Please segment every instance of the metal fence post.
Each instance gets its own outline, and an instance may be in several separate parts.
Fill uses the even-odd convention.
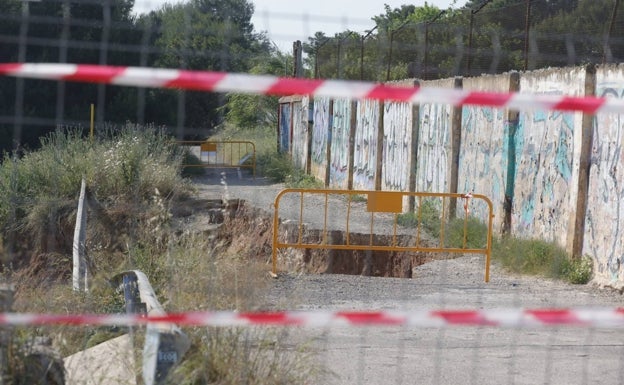
[[[76,218],[76,225],[74,233],[73,248],[73,277],[72,275],[73,290],[78,291],[82,289],[88,291],[87,281],[86,250],[86,211],[84,203],[85,199],[86,183],[83,177],[81,184],[81,188]]]

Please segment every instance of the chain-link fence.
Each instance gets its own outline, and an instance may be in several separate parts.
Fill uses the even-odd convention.
[[[169,5],[146,15],[133,14],[131,0],[5,0],[0,3],[0,70],[0,82],[0,203],[2,310],[0,321],[0,384],[55,383],[81,384],[162,383],[191,384],[358,383],[496,384],[505,383],[621,383],[624,379],[622,316],[619,293],[506,271],[495,258],[489,283],[484,283],[482,257],[443,258],[425,253],[406,258],[409,279],[382,277],[371,266],[388,265],[386,271],[397,270],[398,259],[372,254],[354,256],[374,262],[363,275],[322,274],[328,255],[305,252],[286,256],[303,267],[269,278],[272,222],[270,203],[283,186],[252,175],[228,179],[227,171],[185,178],[181,173],[188,154],[174,144],[180,140],[203,140],[234,122],[248,129],[247,134],[267,124],[276,137],[278,95],[316,93],[323,97],[399,99],[409,104],[417,90],[378,87],[380,82],[411,78],[427,80],[592,63],[617,63],[623,57],[620,1],[483,1],[450,10],[431,9],[426,18],[379,16],[366,30],[341,32],[333,36],[315,35],[303,44],[304,58],[282,52],[251,24],[251,2],[199,0]],[[502,100],[522,106],[595,112],[601,100],[525,100],[486,92],[470,100],[487,105],[480,123],[503,109]],[[550,261],[566,274],[586,274],[592,266],[565,264],[550,242],[516,244],[514,251],[527,256],[526,263]],[[87,210],[80,249],[86,253],[84,290],[73,290],[71,258],[79,195]],[[185,336],[183,349],[149,328],[180,328]],[[363,151],[375,152],[388,142],[382,135],[359,138]],[[151,289],[139,293],[123,285],[129,272]],[[349,119],[332,108],[317,114],[340,125]],[[448,89],[422,97],[446,97],[456,103],[466,96]],[[423,138],[423,151],[445,153],[447,149]],[[422,207],[430,221],[440,223],[435,207]],[[149,314],[147,303],[161,303],[164,314]],[[441,121],[430,123],[431,138],[446,127]],[[295,117],[307,127],[317,112]],[[612,120],[619,119],[621,109],[611,100]],[[285,79],[293,73],[315,81]],[[358,119],[368,125],[376,112]],[[328,80],[364,80],[367,84]],[[614,175],[619,167],[616,163],[606,174]],[[422,102],[444,104],[445,100],[433,99]],[[617,257],[607,268],[618,269]],[[392,146],[407,145],[395,138]]]

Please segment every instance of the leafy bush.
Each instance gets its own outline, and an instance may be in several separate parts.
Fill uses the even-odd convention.
[[[564,274],[567,281],[573,284],[584,284],[588,283],[591,279],[593,274],[593,261],[591,257],[587,256],[582,257],[570,260],[565,269],[564,270]]]
[[[47,248],[47,252],[64,252],[67,244],[72,244],[69,239],[82,178],[85,178],[89,196],[100,204],[100,214],[110,214],[119,213],[122,220],[109,219],[109,226],[121,233],[124,225],[136,227],[136,223],[150,214],[155,203],[154,197],[158,196],[167,201],[176,196],[186,194],[190,185],[183,180],[180,173],[182,154],[166,135],[154,128],[128,124],[122,127],[104,127],[93,140],[84,136],[81,131],[74,129],[58,130],[41,140],[41,149],[5,157],[0,169],[0,228],[7,239],[19,240],[20,247],[30,254],[37,253],[40,248]],[[65,234],[52,245],[43,241],[50,233]]]
[[[292,173],[286,176],[285,181],[285,185],[288,187],[297,188],[312,189],[316,189],[324,187],[324,184],[317,179],[313,176],[307,174],[302,171],[294,168]]]
[[[124,311],[123,297],[105,279],[123,270],[137,269],[146,273],[160,300],[172,311],[218,309],[237,310],[253,309],[265,284],[264,263],[244,260],[238,256],[215,251],[215,240],[201,232],[176,231],[170,227],[170,203],[176,197],[178,205],[196,206],[196,202],[183,200],[189,186],[180,176],[181,155],[168,139],[134,126],[128,126],[92,142],[76,133],[59,131],[47,139],[41,150],[15,158],[7,157],[0,170],[0,192],[6,199],[0,203],[0,210],[4,210],[4,225],[23,231],[38,217],[40,225],[64,223],[68,226],[53,228],[52,237],[70,237],[80,180],[84,174],[94,202],[94,215],[89,217],[88,241],[91,280],[88,293],[73,292],[66,275],[50,274],[56,280],[48,280],[43,268],[50,270],[50,261],[56,254],[29,269],[31,274],[20,272],[13,277],[19,289],[15,304],[15,311],[37,313],[69,309],[78,313],[118,313]],[[294,384],[312,380],[316,366],[305,356],[312,351],[304,348],[294,351],[288,346],[279,346],[274,332],[266,329],[251,330],[194,328],[187,331],[193,345],[168,383],[190,384],[211,383]],[[52,326],[23,330],[25,340],[33,333],[47,333],[55,336],[55,345],[65,356],[125,332],[122,328]],[[59,270],[66,272],[71,269],[67,256],[59,253]],[[36,243],[31,234],[23,233],[24,242]],[[10,200],[19,203],[18,210],[11,212]],[[107,217],[108,227],[96,224]],[[141,338],[142,331],[138,329],[135,336]],[[95,234],[97,227],[107,227]]]
[[[487,235],[488,231],[487,226],[474,217],[468,217],[467,219],[461,218],[455,218],[451,220],[446,229],[446,244],[451,247],[460,248],[485,248],[487,245]]]
[[[504,267],[513,272],[528,274],[541,274],[548,275],[550,268],[544,263],[556,253],[563,252],[553,245],[537,239],[520,239],[512,237],[504,237],[497,240],[494,244],[494,254],[502,263]]]
[[[577,259],[572,259],[567,255],[566,251],[554,243],[536,239],[523,239],[511,237],[493,238],[492,250],[493,258],[501,262],[504,267],[510,271],[523,274],[536,275],[565,280],[575,284],[583,284],[589,282],[592,276],[593,260],[587,256]],[[446,247],[463,248],[485,248],[487,244],[487,226],[474,217],[467,218],[455,218],[444,224],[445,238]],[[440,214],[433,199],[424,199],[420,208],[413,212],[398,214],[397,223],[405,227],[419,227],[435,238],[440,238],[441,223]]]
[[[397,220],[398,224],[405,227],[416,227],[421,226],[421,228],[425,230],[431,235],[435,237],[440,237],[440,228],[441,224],[440,213],[437,207],[434,199],[423,199],[420,207],[416,208],[415,212],[410,212],[399,214]]]
[[[201,175],[205,175],[205,169],[202,165],[201,161],[197,156],[187,149],[184,149],[182,163],[184,165],[182,169],[182,175],[186,177]]]
[[[586,283],[591,279],[592,269],[592,262],[590,258],[586,257],[576,260],[571,259],[563,248],[554,243],[536,239],[522,239],[510,237],[496,238],[493,247],[493,256],[502,263],[504,267],[513,272],[524,274],[537,275],[564,280],[574,283]]]
[[[287,154],[275,153],[271,154],[267,153],[258,157],[256,166],[258,173],[267,177],[274,183],[281,183],[285,182],[288,176],[294,174],[294,169],[291,160]]]

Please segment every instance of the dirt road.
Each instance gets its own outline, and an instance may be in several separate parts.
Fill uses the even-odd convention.
[[[598,329],[590,327],[554,327],[522,329],[508,329],[497,327],[451,327],[438,328],[396,327],[339,327],[323,330],[310,328],[292,329],[284,336],[284,343],[295,348],[305,344],[317,352],[318,364],[332,374],[321,378],[320,384],[564,384],[607,384],[624,383],[624,333],[619,329]],[[412,279],[366,277],[357,275],[309,274],[285,274],[271,282],[262,308],[268,310],[400,310],[404,311],[449,309],[542,308],[617,307],[623,302],[619,293],[589,285],[574,285],[531,277],[509,275],[496,264],[492,266],[490,283],[483,283],[484,261],[482,256],[464,256],[459,258],[434,261],[414,268]],[[275,195],[282,187],[258,181],[247,183],[242,179],[227,184],[227,194],[262,209],[270,210]],[[198,184],[202,193],[223,194],[224,187],[207,180]]]

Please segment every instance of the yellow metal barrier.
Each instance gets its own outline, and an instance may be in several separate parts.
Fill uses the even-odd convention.
[[[188,147],[189,152],[199,159],[199,164],[183,164],[184,167],[225,168],[246,168],[251,169],[254,178],[256,173],[256,153],[255,144],[250,141],[178,141],[177,144]]]
[[[485,282],[489,282],[489,276],[492,245],[493,205],[488,197],[478,194],[428,193],[415,192],[309,189],[285,189],[278,193],[274,202],[272,261],[272,274],[277,277],[277,264],[278,250],[283,248],[417,252],[473,253],[485,255]],[[468,231],[469,219],[474,219],[486,226],[486,232],[482,246],[469,245],[478,237]],[[336,230],[345,232],[344,242],[340,244],[331,244],[327,234]],[[305,240],[304,229],[314,229],[321,230],[320,241],[314,242]],[[463,239],[456,239],[457,233],[447,234],[452,223],[463,228]],[[352,242],[353,234],[365,234],[368,239],[367,244]],[[280,226],[289,226],[290,236],[282,236],[293,240],[280,240]],[[378,235],[386,235],[385,244],[374,242]],[[411,240],[408,245],[399,245],[399,238]],[[402,222],[409,221],[408,225],[399,225],[399,218],[406,218]],[[414,211],[407,214],[404,207],[414,207]],[[453,234],[456,238],[452,240],[446,238]],[[283,221],[279,218],[297,218]]]

